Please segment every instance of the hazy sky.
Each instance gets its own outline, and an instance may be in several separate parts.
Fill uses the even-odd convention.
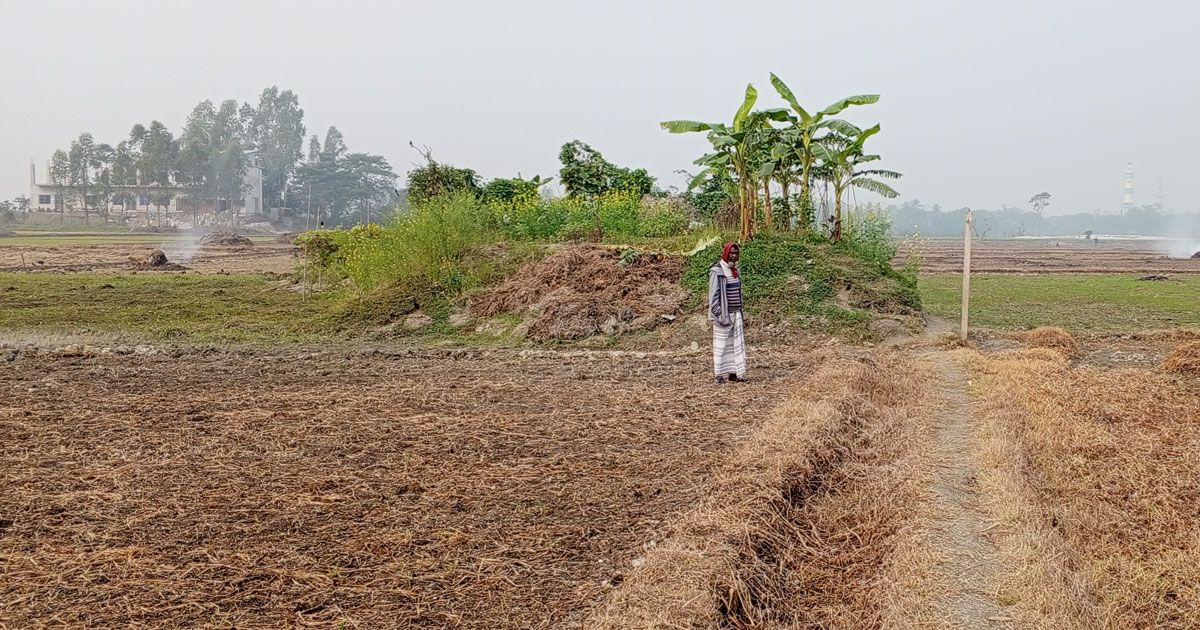
[[[646,167],[666,185],[683,182],[673,171],[690,166],[707,145],[702,135],[678,136],[659,130],[658,121],[676,118],[729,120],[748,81],[759,87],[762,106],[780,106],[767,78],[772,70],[786,80],[804,103],[819,107],[848,94],[881,92],[880,104],[852,112],[854,122],[884,126],[871,143],[888,167],[905,172],[900,197],[948,207],[1022,205],[1037,191],[1053,193],[1052,212],[1119,208],[1125,162],[1135,161],[1139,202],[1154,202],[1160,180],[1165,182],[1168,207],[1200,211],[1200,188],[1192,184],[1200,137],[1199,4],[1187,1],[1077,0],[788,2],[631,0],[463,2],[129,1],[0,0],[0,199],[27,193],[29,158],[43,171],[47,157],[84,130],[115,144],[135,122],[163,121],[177,133],[190,109],[201,99],[254,101],[264,86],[275,85],[298,92],[310,134],[337,124],[351,150],[384,154],[402,172],[417,158],[407,141],[430,145],[439,160],[474,168],[486,177],[557,173],[559,146],[579,137],[619,165]]]

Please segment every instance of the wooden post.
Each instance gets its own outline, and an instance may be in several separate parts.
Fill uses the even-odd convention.
[[[964,342],[968,339],[968,333],[970,286],[971,252],[971,242],[973,222],[973,215],[971,210],[967,209],[965,221],[962,297],[961,312],[961,337]]]

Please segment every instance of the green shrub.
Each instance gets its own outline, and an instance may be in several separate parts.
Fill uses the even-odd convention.
[[[576,197],[545,199],[530,193],[519,195],[511,201],[493,201],[485,204],[486,214],[490,217],[488,223],[508,238],[519,240],[568,240],[588,238],[599,232],[612,236],[668,237],[684,234],[688,226],[687,210],[684,205],[670,200],[645,199],[633,192],[617,190],[605,193],[593,200]]]
[[[596,215],[605,235],[638,235],[638,230],[641,195],[623,190],[614,190],[606,193],[597,198],[594,203]]]
[[[862,213],[847,212],[843,222],[843,238],[838,245],[853,255],[883,268],[891,268],[892,261],[897,252],[897,247],[891,235],[892,221],[885,211],[876,207],[870,207]]]
[[[688,216],[686,204],[680,200],[674,199],[658,199],[648,198],[643,200],[640,210],[638,232],[639,236],[660,238],[680,235],[688,230]]]
[[[334,269],[341,265],[346,248],[350,241],[350,234],[347,230],[333,229],[321,229],[307,231],[300,234],[294,240],[294,244],[298,246],[309,262],[325,269]]]
[[[875,266],[883,276],[895,281],[898,285],[892,298],[905,305],[916,309],[920,309],[920,299],[917,284],[917,269],[915,265],[907,264],[899,270],[892,265],[898,251],[896,243],[892,235],[892,221],[888,213],[877,206],[870,206],[864,213],[848,213],[844,220],[843,231],[843,239],[838,245],[840,249]]]

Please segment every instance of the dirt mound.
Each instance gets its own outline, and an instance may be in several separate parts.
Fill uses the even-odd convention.
[[[294,244],[295,240],[299,233],[293,232],[287,232],[278,235],[272,240],[276,243],[283,244]]]
[[[169,261],[165,253],[160,249],[154,249],[145,259],[132,259],[134,269],[145,270],[174,271],[187,270],[187,267]]]
[[[1023,339],[1027,346],[1037,348],[1047,348],[1060,351],[1068,355],[1075,354],[1077,347],[1076,339],[1068,332],[1060,327],[1045,326],[1036,328],[1025,333]]]
[[[216,231],[204,235],[198,243],[202,246],[221,246],[244,247],[253,247],[253,242],[249,239],[232,232],[222,231]]]
[[[1139,281],[1169,281],[1170,279],[1168,276],[1160,274],[1149,274],[1151,275],[1142,276],[1136,279]]]
[[[1191,258],[1196,259],[1200,259],[1200,251],[1196,251],[1191,257]]]
[[[1169,372],[1191,374],[1200,374],[1200,341],[1195,341],[1179,346],[1167,356],[1162,365],[1163,369]]]
[[[650,330],[680,315],[688,294],[679,284],[685,262],[683,258],[650,253],[623,252],[594,245],[575,245],[560,249],[543,260],[528,265],[501,285],[476,296],[468,305],[472,315],[489,318],[507,312],[529,316],[528,337],[536,341],[583,339],[598,334],[612,334]]]

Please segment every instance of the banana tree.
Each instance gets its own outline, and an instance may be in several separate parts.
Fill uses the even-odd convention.
[[[801,211],[808,212],[811,208],[811,180],[813,164],[816,158],[813,148],[822,130],[837,130],[850,123],[831,118],[852,106],[873,104],[879,101],[879,95],[855,95],[838,100],[824,109],[811,114],[801,106],[791,89],[772,72],[771,83],[779,94],[791,107],[798,117],[792,119],[794,130],[794,148],[800,164],[800,195]]]
[[[742,240],[749,239],[753,233],[753,220],[757,198],[757,177],[753,167],[755,156],[762,138],[759,131],[769,126],[769,120],[787,120],[787,111],[779,109],[757,112],[751,112],[758,96],[757,90],[748,83],[743,102],[736,112],[731,123],[710,123],[687,120],[666,121],[661,123],[662,128],[671,133],[705,132],[714,151],[696,160],[695,164],[704,167],[689,184],[689,190],[703,182],[710,172],[724,171],[730,173],[738,188],[738,199],[740,218],[740,236]]]
[[[897,179],[903,176],[898,172],[882,169],[863,169],[862,166],[881,159],[879,155],[866,155],[863,148],[866,140],[880,131],[880,124],[853,135],[832,134],[821,142],[813,145],[814,153],[828,167],[828,177],[833,189],[835,207],[831,237],[835,242],[842,238],[842,215],[843,199],[847,191],[854,187],[870,191],[887,198],[894,198],[899,195],[893,188],[876,178]]]

